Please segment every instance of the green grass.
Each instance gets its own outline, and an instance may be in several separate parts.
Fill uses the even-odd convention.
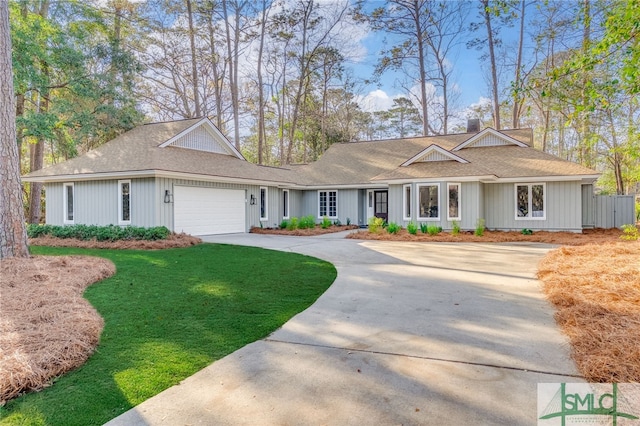
[[[311,257],[247,247],[204,244],[195,247],[155,251],[107,250],[31,247],[32,253],[44,255],[84,254],[109,258],[116,264],[117,272],[114,276],[87,288],[85,296],[106,320],[98,350],[82,367],[60,378],[50,387],[41,392],[24,395],[0,407],[0,425],[83,425],[102,424],[230,353],[271,333],[294,315],[312,304],[330,285],[336,277],[336,270],[331,264]]]

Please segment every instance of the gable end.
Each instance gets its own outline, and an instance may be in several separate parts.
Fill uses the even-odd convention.
[[[201,126],[194,129],[190,132],[180,137],[168,146],[184,148],[207,152],[230,155],[229,149],[218,142],[213,137],[203,126]]]
[[[468,161],[452,153],[437,145],[431,145],[420,152],[416,155],[405,162],[400,166],[408,166],[415,163],[422,162],[456,161],[462,163],[468,163]]]
[[[195,150],[199,151],[215,153],[233,156],[239,159],[247,161],[244,157],[213,124],[207,117],[197,123],[166,141],[158,146],[160,148],[171,146],[175,147]]]
[[[465,148],[483,147],[504,146],[513,145],[521,147],[529,147],[528,145],[502,133],[491,128],[487,128],[465,141],[451,150],[454,151],[458,151]]]

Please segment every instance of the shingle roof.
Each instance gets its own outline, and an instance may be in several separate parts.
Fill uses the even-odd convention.
[[[407,166],[400,166],[433,144],[450,151],[476,134],[459,134],[337,144],[332,145],[319,160],[310,164],[280,168],[255,165],[234,156],[171,146],[161,148],[160,145],[198,123],[201,119],[188,120],[149,124],[140,126],[81,156],[27,175],[26,180],[50,180],[56,177],[73,175],[74,179],[119,173],[150,172],[185,173],[197,175],[305,186],[362,185],[382,184],[386,181],[484,176],[493,176],[500,178],[595,175],[595,171],[532,148],[513,146],[470,147],[455,151],[455,155],[470,162],[445,161],[415,162]],[[532,131],[526,130],[506,130],[501,132],[531,147]]]
[[[148,124],[137,127],[123,134],[103,145],[83,155],[64,162],[26,175],[28,179],[73,175],[77,176],[126,172],[157,171],[185,173],[241,179],[281,182],[293,182],[290,170],[256,165],[229,155],[206,152],[170,146],[160,148],[159,145],[202,120],[193,119],[179,121]]]

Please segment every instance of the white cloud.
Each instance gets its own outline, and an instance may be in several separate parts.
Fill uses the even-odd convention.
[[[372,91],[364,97],[360,96],[357,97],[357,101],[361,108],[365,111],[371,112],[387,110],[391,108],[393,104],[394,97],[390,97],[385,91],[378,89],[373,91]]]

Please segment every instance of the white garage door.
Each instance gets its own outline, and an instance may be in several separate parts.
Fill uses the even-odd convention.
[[[245,232],[245,192],[241,190],[180,186],[174,186],[174,231],[195,235],[202,235]]]

